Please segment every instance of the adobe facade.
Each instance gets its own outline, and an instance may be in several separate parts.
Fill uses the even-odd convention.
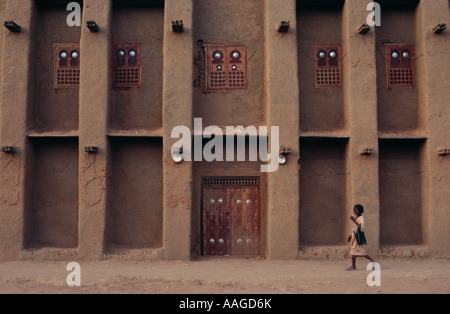
[[[82,26],[68,26],[67,1],[0,0],[0,21],[13,21],[22,29],[18,33],[3,26],[0,38],[0,148],[0,260],[87,260],[118,259],[140,260],[189,259],[201,256],[254,256],[272,259],[321,258],[347,258],[353,204],[364,205],[370,255],[450,257],[450,105],[450,31],[434,32],[437,24],[450,24],[449,2],[445,0],[377,1],[381,6],[381,26],[374,26],[365,35],[359,31],[369,13],[366,0],[227,0],[164,0],[156,1],[82,0]],[[250,161],[252,135],[237,132],[226,138],[245,139],[246,157],[244,161],[174,161],[174,145],[178,140],[171,132],[178,126],[185,126],[192,131],[193,144],[208,149],[208,126],[218,126],[225,134],[226,127],[279,127],[279,142],[286,160],[273,172],[261,172],[262,160]],[[202,133],[194,133],[194,118],[202,118]],[[86,27],[93,20],[98,29]],[[265,138],[260,134],[255,137],[259,143]]]

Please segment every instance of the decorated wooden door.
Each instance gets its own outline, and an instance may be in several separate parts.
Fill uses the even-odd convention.
[[[259,255],[260,239],[260,211],[259,178],[253,177],[232,177],[221,177],[219,178],[204,178],[202,190],[202,241],[203,255],[223,256],[234,255]]]

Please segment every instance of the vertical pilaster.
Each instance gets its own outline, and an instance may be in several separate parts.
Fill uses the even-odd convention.
[[[366,10],[367,3],[357,0],[346,0],[343,11],[343,51],[344,101],[347,112],[350,138],[347,153],[347,164],[350,175],[348,205],[345,212],[346,230],[351,231],[352,223],[349,218],[353,213],[353,206],[358,203],[364,206],[365,210],[364,216],[367,224],[366,232],[368,239],[368,250],[370,254],[377,254],[379,246],[379,229],[380,222],[378,170],[378,141],[377,118],[377,87],[375,31],[373,27],[371,31],[364,35],[358,33],[358,29],[365,23],[367,16],[370,12]],[[361,150],[364,146],[373,149],[374,154],[362,155]]]
[[[112,4],[110,0],[105,1],[85,0],[84,5],[81,41],[80,46],[81,61],[79,108],[79,148],[80,154],[79,161],[80,165],[79,176],[79,257],[83,259],[90,259],[97,260],[102,258],[105,234],[107,211],[107,199],[106,190],[109,147],[107,136],[108,120],[111,97],[112,79],[112,47],[111,26]],[[95,20],[101,30],[97,33],[93,33],[85,26],[87,20]],[[84,151],[84,146],[98,146],[98,154],[89,154]]]
[[[450,134],[449,130],[450,120],[450,107],[448,103],[450,96],[450,84],[448,77],[450,70],[449,53],[450,40],[449,29],[438,35],[433,33],[433,27],[442,23],[450,25],[449,4],[447,0],[422,0],[419,4],[417,18],[418,25],[417,30],[418,47],[422,50],[416,54],[422,57],[423,70],[424,94],[426,111],[424,112],[428,131],[428,142],[426,154],[428,178],[428,211],[424,213],[424,228],[429,233],[424,240],[430,244],[430,253],[435,256],[450,254],[450,247],[448,243],[450,236],[450,228],[448,224],[450,220],[450,212],[449,208],[450,200],[449,188],[450,184],[450,155],[442,156],[438,155],[439,148],[450,148]]]
[[[18,24],[22,29],[20,33],[13,33],[2,26],[1,31],[3,38],[3,43],[1,55],[2,59],[1,94],[1,105],[0,118],[1,122],[0,137],[0,146],[13,146],[16,150],[16,154],[6,154],[0,151],[0,240],[0,260],[18,259],[20,251],[23,247],[25,234],[24,225],[26,206],[25,186],[27,145],[26,135],[27,125],[27,113],[30,101],[33,97],[32,78],[32,73],[30,65],[30,58],[32,47],[32,34],[34,30],[34,25],[35,10],[34,1],[29,0],[19,1],[9,0],[6,4],[4,15],[4,20],[11,20]]]
[[[192,162],[183,162],[177,165],[172,161],[171,154],[172,145],[179,140],[171,138],[172,129],[177,126],[186,126],[192,130],[193,122],[192,112],[193,90],[193,62],[194,58],[193,49],[193,0],[165,0],[164,48],[163,105],[163,170],[164,178],[163,237],[164,259],[189,259],[191,254],[191,232]],[[173,33],[172,28],[172,21],[182,20],[184,25],[184,33]]]
[[[265,4],[266,60],[266,85],[268,126],[279,126],[279,144],[292,148],[292,153],[287,156],[287,163],[279,167],[277,171],[268,174],[267,253],[269,259],[291,259],[297,257],[299,246],[299,226],[299,181],[297,163],[299,156],[299,94],[298,90],[297,53],[296,0],[266,0]],[[290,27],[287,33],[278,33],[277,28],[281,21],[290,21]],[[272,147],[272,150],[278,151],[279,147]]]

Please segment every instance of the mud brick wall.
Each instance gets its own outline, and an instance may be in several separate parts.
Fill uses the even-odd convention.
[[[450,148],[449,33],[433,34],[433,27],[441,23],[450,24],[450,8],[447,0],[381,0],[382,23],[364,35],[357,32],[368,16],[365,2],[358,0],[228,0],[132,0],[80,0],[82,25],[69,27],[66,22],[68,1],[36,0],[0,0],[0,20],[12,20],[21,26],[21,33],[13,33],[3,26],[0,35],[0,148],[0,193],[0,260],[43,259],[49,260],[158,259],[187,260],[216,251],[204,250],[205,233],[220,244],[219,232],[204,232],[205,227],[222,226],[203,218],[206,212],[203,185],[205,178],[215,178],[220,182],[235,182],[234,191],[250,178],[258,178],[258,195],[249,200],[258,200],[258,218],[233,222],[228,226],[251,227],[251,232],[228,235],[236,252],[245,252],[271,259],[320,258],[345,258],[349,251],[346,239],[353,227],[349,217],[355,204],[364,204],[369,254],[449,257],[450,157],[444,152]],[[291,150],[276,172],[261,173],[260,161],[209,162],[203,161],[176,163],[172,158],[173,145],[179,140],[171,137],[174,127],[183,126],[194,132],[194,118],[202,118],[203,127],[215,125],[225,130],[225,126],[279,126],[279,144]],[[242,87],[218,90],[208,89],[207,56],[208,47],[221,47],[228,52],[234,47],[244,52],[242,67],[246,80]],[[394,44],[411,46],[414,50],[414,86],[392,86],[388,84],[387,47]],[[56,84],[58,66],[65,67],[54,50],[62,45],[77,47],[79,55],[76,83],[69,87]],[[134,70],[139,73],[128,86],[116,86],[117,45],[139,47]],[[339,56],[333,61],[339,69],[338,83],[320,87],[318,47],[336,47]],[[172,21],[183,20],[184,32],[173,32]],[[99,32],[90,32],[85,22],[94,20],[99,27]],[[287,32],[277,31],[282,20],[291,22]],[[241,203],[235,203],[232,212],[239,216]],[[259,243],[247,251],[238,245]],[[236,62],[231,52],[225,60]],[[233,138],[251,138],[236,133]],[[205,138],[200,147],[205,147],[209,139]],[[217,214],[230,213],[221,208]]]

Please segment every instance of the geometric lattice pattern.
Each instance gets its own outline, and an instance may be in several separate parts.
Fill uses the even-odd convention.
[[[140,84],[140,71],[139,69],[131,68],[115,68],[114,71],[114,86],[116,87],[120,87],[139,86]]]
[[[57,71],[56,86],[59,87],[78,87],[80,82],[80,70],[70,69],[58,69]]]
[[[209,89],[227,89],[227,77],[226,72],[222,71],[210,71],[209,74],[208,79],[208,83]]]
[[[205,45],[206,63],[206,90],[222,90],[245,89],[247,88],[247,68],[246,59],[247,59],[245,47],[238,46]]]
[[[80,49],[79,44],[54,44],[54,61],[55,67],[54,74],[55,88],[78,88],[80,83]]]
[[[390,86],[414,86],[415,82],[414,74],[414,70],[412,69],[391,69],[390,72],[389,76]]]
[[[113,87],[116,88],[141,87],[141,44],[115,44],[114,49]]]
[[[414,55],[414,45],[396,44],[386,44],[387,74],[387,80],[388,88],[403,87],[415,87],[415,78]]]
[[[246,88],[246,76],[244,72],[241,72],[236,71],[232,72],[229,72],[228,75],[228,83],[229,89],[233,89]]]
[[[216,187],[237,186],[251,186],[255,187],[259,186],[259,178],[257,177],[205,177],[202,181],[202,186],[205,187]]]
[[[316,72],[316,86],[319,87],[341,86],[341,78],[340,69],[317,69]]]
[[[339,45],[316,45],[315,48],[315,88],[330,87],[340,87],[342,82],[341,77],[341,49]]]

